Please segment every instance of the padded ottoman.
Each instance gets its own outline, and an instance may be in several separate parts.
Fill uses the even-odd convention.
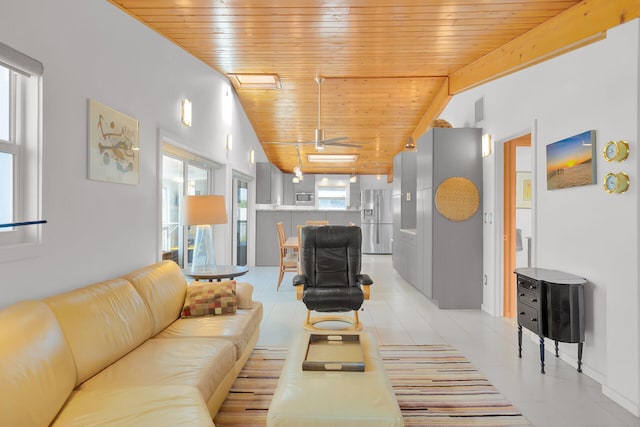
[[[267,427],[335,427],[339,426],[364,427],[399,427],[404,425],[402,415],[390,383],[385,373],[375,338],[367,333],[361,333],[360,338],[365,360],[365,372],[324,371],[303,371],[302,366],[309,340],[309,334],[303,334],[291,346],[267,415]]]

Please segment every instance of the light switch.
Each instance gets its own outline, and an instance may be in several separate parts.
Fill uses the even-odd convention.
[[[411,201],[411,194],[412,193],[408,192],[406,194],[406,201]]]

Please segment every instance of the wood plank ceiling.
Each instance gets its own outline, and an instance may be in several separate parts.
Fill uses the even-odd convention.
[[[393,156],[404,148],[408,138],[429,126],[421,122],[429,110],[437,116],[450,93],[449,76],[579,3],[575,0],[380,0],[109,0],[114,4],[222,73],[277,73],[283,86],[276,90],[235,88],[240,100],[270,161],[287,173],[299,163],[305,173],[334,173],[391,174]],[[327,138],[346,136],[351,141],[362,143],[360,147],[325,147],[324,154],[358,154],[356,163],[319,164],[307,162],[306,154],[317,152],[313,144],[297,145],[299,141],[313,141],[318,118],[318,86],[314,79],[316,73],[326,79],[321,87],[321,126]]]

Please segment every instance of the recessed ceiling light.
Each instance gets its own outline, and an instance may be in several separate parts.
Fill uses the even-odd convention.
[[[227,74],[237,88],[244,89],[281,89],[281,83],[277,74]]]
[[[315,163],[344,163],[355,162],[358,156],[354,154],[333,154],[308,154],[307,157],[308,162]]]

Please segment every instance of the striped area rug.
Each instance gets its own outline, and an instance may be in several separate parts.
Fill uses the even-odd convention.
[[[386,371],[392,385],[404,418],[405,426],[531,426],[518,409],[511,404],[453,347],[444,345],[422,345],[418,346],[380,346],[380,351]],[[234,383],[230,392],[214,420],[216,427],[242,426],[246,427],[265,426],[267,412],[288,349],[280,347],[275,348],[257,347]]]

